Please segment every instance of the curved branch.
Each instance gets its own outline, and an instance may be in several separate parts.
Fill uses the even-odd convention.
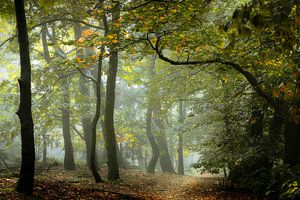
[[[59,18],[57,19],[53,19],[45,21],[35,25],[28,29],[30,30],[30,31],[40,26],[46,25],[48,23],[60,21],[67,21],[75,23],[80,23],[93,28],[99,29],[103,29],[103,27],[94,25],[81,20],[65,18]],[[17,33],[16,35],[14,35],[10,37],[4,41],[0,44],[0,48],[8,42],[9,42],[16,38],[17,37]]]
[[[259,96],[265,99],[270,105],[279,110],[284,114],[287,113],[287,102],[282,99],[276,99],[272,97],[272,95],[263,90],[260,83],[257,80],[253,74],[248,71],[245,70],[245,68],[249,68],[249,66],[243,66],[239,64],[234,62],[228,61],[218,58],[211,59],[205,60],[200,60],[188,61],[190,60],[182,61],[175,61],[163,55],[162,51],[159,48],[159,42],[163,35],[162,35],[158,37],[155,45],[152,43],[147,35],[146,39],[149,43],[151,47],[157,54],[160,59],[173,65],[200,65],[217,63],[232,67],[233,68],[245,77],[247,80],[252,86]]]
[[[94,25],[81,20],[66,18],[56,18],[58,19],[53,19],[47,20],[38,24],[35,25],[30,28],[30,30],[34,29],[38,27],[46,24],[49,23],[60,21],[68,21],[70,22],[83,24],[90,27],[98,29],[103,29],[103,27]]]
[[[0,48],[8,42],[9,42],[16,38],[17,36],[18,35],[14,35],[5,40],[0,44]]]
[[[78,67],[75,68],[80,72],[80,73],[82,76],[90,80],[95,84],[97,85],[97,81],[92,77],[87,75]]]

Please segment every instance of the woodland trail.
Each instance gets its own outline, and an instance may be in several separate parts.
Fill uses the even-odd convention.
[[[211,200],[252,199],[262,199],[242,192],[223,191],[219,189],[218,185],[223,181],[221,177],[200,176],[201,177],[172,175],[158,173],[154,175],[148,174],[142,171],[136,170],[122,170],[121,173],[122,180],[116,182],[94,183],[90,172],[86,169],[81,169],[74,171],[65,171],[59,168],[48,170],[37,170],[35,183],[34,194],[32,198],[26,198],[15,192],[13,188],[18,178],[10,174],[0,174],[0,199],[75,199],[106,199],[135,200],[137,199],[154,200]],[[105,179],[106,170],[102,168],[101,174]]]

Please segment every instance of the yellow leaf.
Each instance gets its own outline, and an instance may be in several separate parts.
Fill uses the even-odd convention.
[[[108,35],[107,34],[107,38],[110,40],[114,39],[114,35],[112,34]]]
[[[120,41],[115,39],[111,41],[113,42],[111,43],[118,43]]]

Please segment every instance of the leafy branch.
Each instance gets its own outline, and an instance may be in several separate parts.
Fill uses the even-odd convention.
[[[148,33],[146,39],[151,47],[156,53],[160,59],[171,64],[172,65],[195,65],[216,64],[221,64],[232,67],[233,68],[245,77],[247,80],[252,86],[257,93],[257,94],[263,98],[272,106],[279,109],[281,113],[286,114],[287,112],[287,102],[282,99],[277,98],[277,99],[273,98],[271,94],[264,90],[262,86],[252,73],[244,69],[246,69],[250,67],[248,66],[243,66],[235,62],[222,59],[218,56],[216,58],[204,60],[189,60],[189,56],[185,61],[176,61],[169,58],[164,55],[161,48],[160,47],[160,42],[162,39],[166,34],[162,34],[158,36],[157,37],[155,44],[150,40],[149,34]]]

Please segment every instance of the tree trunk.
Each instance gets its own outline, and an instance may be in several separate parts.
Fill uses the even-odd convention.
[[[126,169],[126,168],[123,156],[123,147],[121,142],[120,144],[116,146],[117,148],[117,152],[118,166],[121,168]]]
[[[142,169],[144,167],[143,156],[143,150],[142,146],[139,145],[136,149],[137,151],[137,156],[139,168]]]
[[[47,152],[48,138],[46,134],[45,133],[44,131],[43,134],[43,153],[42,162],[45,167],[47,164]]]
[[[106,101],[104,121],[104,127],[105,125],[104,133],[104,137],[106,145],[107,152],[108,178],[110,180],[119,180],[119,171],[117,157],[116,139],[114,125],[114,115],[115,95],[116,79],[118,67],[118,49],[117,51],[118,44],[113,44],[109,47],[111,53],[109,59],[109,66],[107,78],[106,91]],[[112,9],[112,29],[110,32],[107,25],[105,25],[105,32],[118,35],[120,31],[115,28],[113,28],[113,24],[117,22],[120,16],[119,10],[120,2],[118,1],[111,1],[115,5]],[[103,23],[107,24],[106,18]]]
[[[87,80],[82,74],[79,78],[79,90],[81,94],[84,99],[84,102],[81,102],[81,112],[83,113],[81,118],[81,122],[83,130],[84,137],[86,149],[86,159],[87,165],[91,170],[91,155],[92,135],[92,129],[91,131],[92,123],[90,113],[91,112],[90,93],[90,88],[87,82]],[[75,40],[77,41],[81,38],[82,28],[78,22],[74,26],[74,32]],[[84,50],[86,49],[79,49],[81,50],[76,50],[76,55],[79,59],[84,57]],[[95,156],[96,168],[99,169],[98,159],[97,158],[97,154],[95,154]],[[81,70],[83,74],[88,75],[89,70],[87,69],[81,69]]]
[[[161,117],[160,112],[160,105],[154,109],[155,116],[157,116],[154,119],[155,123],[159,130],[158,132],[157,141],[160,152],[160,156],[159,156],[161,168],[163,172],[171,173],[175,173],[175,171],[172,164],[170,156],[166,139],[164,126],[160,118]]]
[[[269,157],[271,158],[269,162],[274,163],[275,159],[279,158],[283,158],[283,149],[281,145],[282,144],[284,143],[283,138],[283,130],[284,118],[281,114],[280,111],[275,108],[273,114],[273,115],[269,122],[269,137],[270,143],[272,146],[270,149]]]
[[[61,85],[61,87],[63,102],[61,110],[62,110],[62,117],[63,135],[65,152],[64,159],[64,169],[67,170],[73,170],[75,169],[74,156],[73,146],[71,141],[70,126],[70,113],[69,109],[70,105],[69,88],[69,81],[67,76],[64,76]],[[49,65],[51,61],[48,47],[47,42],[47,27],[45,24],[42,28],[42,40],[44,52],[44,56],[47,63]],[[59,47],[55,47],[55,51],[57,55],[61,55],[61,52],[63,52]],[[51,39],[55,44],[55,33],[54,28]]]
[[[65,77],[62,82],[61,85],[63,99],[62,114],[63,137],[64,143],[64,148],[65,152],[64,159],[64,169],[67,170],[75,170],[74,156],[73,147],[71,140],[70,127],[70,108],[69,85],[68,79],[69,78]]]
[[[299,146],[300,142],[300,123],[297,123],[294,121],[289,120],[286,124],[284,138],[285,142],[284,155],[284,163],[293,166],[300,164],[300,150]]]
[[[96,183],[101,182],[102,182],[102,180],[97,170],[96,163],[96,136],[97,124],[99,120],[100,116],[101,98],[101,88],[100,81],[101,83],[102,59],[102,55],[104,51],[104,47],[102,47],[101,50],[101,55],[99,55],[98,68],[97,72],[96,87],[96,110],[95,115],[92,122],[92,136],[91,155],[91,167],[92,173],[94,177]]]
[[[296,80],[296,84],[294,101],[292,105],[289,110],[290,117],[289,118],[287,123],[286,124],[285,135],[284,133],[285,138],[284,159],[284,163],[288,164],[292,166],[300,164],[300,150],[299,146],[300,142],[300,74],[298,73]],[[298,69],[300,68],[299,63],[297,63],[298,65]]]
[[[178,136],[179,141],[178,148],[178,174],[180,175],[184,175],[184,169],[183,152],[183,130],[184,129],[180,128]],[[184,119],[184,111],[182,99],[179,103],[179,117],[180,125],[183,125]]]
[[[31,107],[31,68],[29,50],[29,44],[25,13],[24,4],[24,0],[15,0],[15,10],[17,22],[18,36],[20,56],[21,70],[21,75],[19,80],[20,92],[20,102],[17,114],[20,120],[21,126],[21,131],[22,159],[21,163],[20,176],[16,188],[18,192],[31,195],[33,191],[35,160],[34,133],[32,114]]]
[[[171,162],[171,160],[167,144],[166,139],[164,135],[164,131],[163,133],[161,129],[159,132],[160,132],[157,137],[158,144],[160,151],[160,156],[159,156],[162,172],[167,173],[175,173],[173,166]]]
[[[152,121],[152,109],[150,105],[150,103],[147,104],[149,104],[147,109],[146,122],[146,131],[147,137],[151,146],[152,152],[152,156],[150,160],[147,168],[147,172],[152,174],[156,173],[155,172],[156,165],[159,157],[159,151],[158,146],[155,139],[154,135],[152,133],[152,127],[151,129]]]
[[[263,109],[257,109],[257,108],[252,111],[251,116],[249,123],[249,129],[250,137],[254,138],[254,140],[258,140],[262,139],[263,135],[263,122],[264,114],[262,110]]]

